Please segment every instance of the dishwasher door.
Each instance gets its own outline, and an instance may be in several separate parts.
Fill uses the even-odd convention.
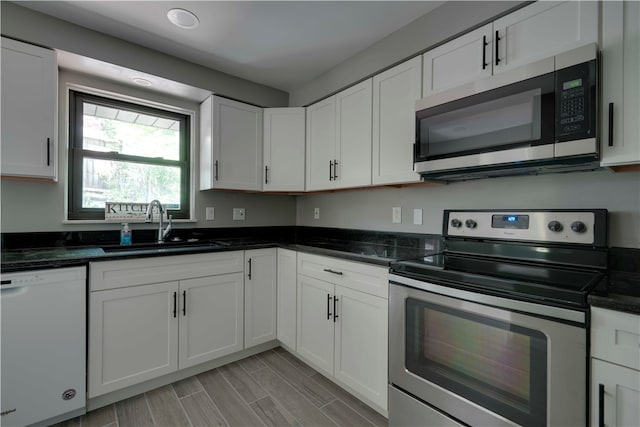
[[[24,426],[52,419],[56,421],[82,413],[86,405],[86,267],[66,268],[2,274],[0,291],[1,345],[1,365],[0,424],[7,426]]]

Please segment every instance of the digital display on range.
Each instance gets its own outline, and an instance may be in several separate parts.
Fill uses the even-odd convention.
[[[529,215],[503,214],[498,215],[492,215],[492,228],[515,229],[529,229]]]

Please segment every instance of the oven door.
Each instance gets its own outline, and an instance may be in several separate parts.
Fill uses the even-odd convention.
[[[584,426],[586,422],[586,364],[587,356],[585,327],[524,314],[503,308],[496,308],[505,300],[496,296],[490,305],[473,302],[477,295],[484,302],[487,296],[428,283],[402,278],[423,289],[390,282],[389,375],[392,385],[422,400],[426,405],[448,414],[454,419],[470,425],[510,426],[577,425]],[[393,417],[394,407],[389,407],[390,421]],[[448,291],[456,296],[447,296]]]
[[[438,94],[420,101],[429,106],[416,112],[416,143],[414,157],[416,173],[434,172],[538,160],[553,159],[555,136],[555,76],[552,71],[548,73],[457,99],[461,95],[454,91]]]

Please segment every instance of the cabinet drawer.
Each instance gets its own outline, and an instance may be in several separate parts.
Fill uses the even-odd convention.
[[[600,359],[605,360],[635,369],[639,369],[640,365],[640,316],[628,313],[594,307],[591,311],[592,356]]]
[[[91,262],[89,268],[89,281],[90,291],[96,291],[154,283],[239,272],[244,270],[244,251],[230,251],[224,252],[134,259],[117,261]]]
[[[385,298],[388,298],[388,269],[383,267],[374,266],[367,264],[357,262],[347,261],[335,258],[309,254],[298,253],[298,274],[304,275],[356,290]]]

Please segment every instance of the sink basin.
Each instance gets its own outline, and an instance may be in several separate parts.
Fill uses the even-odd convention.
[[[130,246],[111,246],[102,248],[104,252],[108,254],[129,253],[135,254],[142,253],[167,253],[191,251],[201,251],[221,248],[225,246],[217,243],[191,242],[182,242],[178,243],[170,242],[165,243],[134,244]]]

